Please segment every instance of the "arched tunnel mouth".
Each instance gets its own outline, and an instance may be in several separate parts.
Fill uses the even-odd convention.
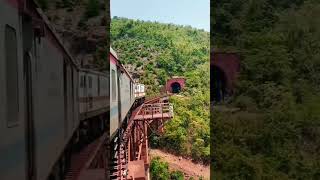
[[[210,69],[211,73],[210,74],[210,88],[211,86],[210,97],[211,101],[216,102],[220,102],[224,100],[226,95],[227,90],[226,87],[227,82],[226,81],[226,76],[223,70],[220,68],[216,66],[212,65]]]
[[[180,83],[176,82],[175,82],[171,84],[172,93],[180,93],[181,89],[181,87]]]

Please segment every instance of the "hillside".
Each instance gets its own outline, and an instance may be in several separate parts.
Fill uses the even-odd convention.
[[[111,28],[111,42],[112,46],[117,52],[121,60],[132,74],[147,86],[147,93],[150,97],[159,93],[160,86],[165,84],[166,79],[172,76],[185,76],[187,79],[187,88],[181,93],[182,97],[174,96],[170,100],[174,105],[175,118],[165,126],[165,135],[161,137],[152,137],[152,145],[157,147],[159,146],[177,154],[191,157],[196,160],[208,161],[210,149],[209,148],[209,33],[189,27],[180,26],[172,24],[165,24],[154,22],[147,22],[116,17],[112,19]]]
[[[212,27],[214,40],[213,45],[215,49],[235,50],[241,54],[241,72],[235,95],[229,104],[223,104],[227,108],[239,107],[241,110],[232,114],[227,114],[216,110],[212,115],[212,169],[217,179],[320,179],[320,157],[319,153],[320,147],[320,95],[319,91],[320,77],[320,24],[319,20],[320,10],[320,3],[316,1],[292,0],[281,0],[277,1],[267,0],[250,1],[240,0],[230,1],[224,0],[216,3],[212,9],[214,21]]]
[[[107,56],[108,48],[107,36],[108,32],[107,27],[108,27],[106,5],[104,0],[36,0],[44,12],[47,16],[53,27],[62,39],[64,44],[82,67],[94,68],[98,70],[103,70],[107,68]]]
[[[197,67],[202,65],[208,61],[209,45],[209,33],[188,27],[179,26],[171,24],[164,24],[153,22],[145,22],[137,20],[138,21],[122,18],[115,17],[112,19],[111,30],[111,38],[112,46],[118,53],[121,60],[126,66],[129,71],[144,84],[149,85],[149,93],[159,93],[159,85],[164,85],[167,78],[171,76],[186,76]]]

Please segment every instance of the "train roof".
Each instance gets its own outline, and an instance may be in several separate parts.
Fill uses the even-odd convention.
[[[39,7],[38,3],[33,0],[31,0],[31,2],[34,8],[34,12],[39,16],[44,23],[47,28],[52,35],[55,39],[56,40],[58,45],[60,46],[63,51],[63,52],[68,58],[73,65],[80,71],[88,72],[91,73],[104,76],[106,77],[108,76],[107,72],[102,72],[89,69],[81,68],[79,64],[73,57],[69,51],[65,46],[63,42],[58,34],[52,26],[47,17]],[[116,56],[117,56],[111,47],[110,51],[112,50],[115,55]]]
[[[132,80],[133,83],[134,81],[134,79],[132,77],[123,65],[119,59],[115,51],[110,47],[110,54],[115,58],[116,62],[116,64],[120,69],[126,73],[128,77]]]
[[[118,58],[117,53],[114,51],[112,47],[110,47],[110,52],[117,60]]]
[[[51,33],[55,41],[56,39],[57,43],[60,47],[65,55],[66,55],[70,62],[78,68],[81,66],[75,60],[69,51],[65,46],[63,43],[63,42],[58,34],[52,26],[47,17],[43,12],[37,2],[33,0],[31,0],[27,2],[30,2],[31,4],[31,12],[27,11],[25,12],[32,17],[33,13],[35,12],[38,17],[39,15],[40,20],[42,20],[42,21],[46,27],[47,30],[48,28],[49,33]],[[39,21],[39,19],[36,19],[36,21]]]
[[[80,68],[79,70],[83,72],[91,73],[92,74],[99,75],[103,76],[108,77],[108,72],[107,71],[105,72],[97,71],[90,69]]]

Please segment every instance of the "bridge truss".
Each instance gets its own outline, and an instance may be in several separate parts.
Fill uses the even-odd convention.
[[[113,169],[111,175],[112,179],[117,179],[122,180],[126,179],[131,180],[144,180],[149,179],[149,166],[150,162],[149,153],[149,146],[148,139],[152,133],[159,134],[163,133],[163,127],[165,122],[173,117],[173,106],[168,103],[168,97],[158,97],[147,101],[136,109],[133,112],[129,120],[127,127],[121,136],[120,145],[119,147],[115,146],[117,150],[114,156],[114,164]]]
[[[145,180],[149,179],[149,166],[150,162],[149,153],[149,146],[148,139],[152,133],[157,134],[163,133],[163,127],[165,122],[173,117],[173,106],[168,101],[168,97],[158,97],[146,101],[133,111],[125,129],[121,133],[120,138],[115,138],[113,142],[109,143],[110,141],[109,133],[107,131],[100,137],[88,145],[79,152],[72,155],[71,163],[67,173],[64,179],[67,180],[107,180],[111,179],[124,180]],[[109,157],[111,152],[115,152],[113,157]]]

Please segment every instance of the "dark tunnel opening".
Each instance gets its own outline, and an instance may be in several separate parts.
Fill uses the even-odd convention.
[[[219,102],[224,101],[225,95],[226,97],[226,78],[225,74],[219,67],[215,66],[211,66],[210,81],[210,85],[211,89],[210,94],[210,98],[212,102]]]
[[[181,89],[181,85],[177,82],[175,82],[171,84],[172,93],[180,93]]]

